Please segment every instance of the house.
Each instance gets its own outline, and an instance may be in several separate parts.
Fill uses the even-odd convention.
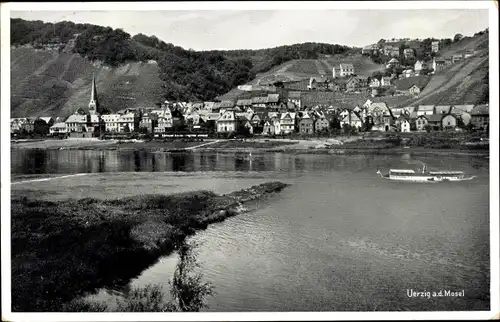
[[[457,127],[458,121],[457,123],[457,119],[454,115],[450,114],[446,114],[441,120],[441,124],[442,128],[447,129],[453,129]]]
[[[471,118],[470,122],[475,128],[487,130],[489,127],[489,105],[487,104],[481,104],[483,105],[478,105],[474,107],[474,109],[470,112]]]
[[[398,131],[406,133],[411,131],[411,127],[410,118],[409,116],[403,113],[396,119],[396,124]]]
[[[139,123],[139,127],[140,129],[144,129],[148,133],[154,133],[154,129],[157,125],[158,119],[158,115],[154,113],[150,112],[144,114],[143,115]]]
[[[463,60],[463,55],[457,54],[458,55],[453,55],[452,58],[453,63],[457,63]]]
[[[244,126],[242,126],[246,129],[248,129],[248,133],[253,134],[254,134],[254,127],[250,121],[248,119],[245,123],[244,121]]]
[[[449,105],[438,105],[436,106],[435,107],[435,114],[449,114],[451,110],[451,106]]]
[[[453,114],[457,119],[458,123],[462,124],[463,125],[468,125],[470,121],[471,117],[471,113],[474,107],[474,105],[455,105],[451,107],[450,114]]]
[[[153,129],[154,133],[164,133],[168,131],[168,130],[172,128],[172,121],[161,117],[162,118],[158,118],[158,121],[155,128]]]
[[[445,59],[439,58],[433,58],[432,68],[434,69],[433,73],[439,72],[440,71],[446,67],[446,63]]]
[[[359,130],[362,127],[363,123],[359,116],[355,113],[351,111],[349,111],[349,112],[345,117],[341,119],[340,124],[341,128],[344,128],[346,124]]]
[[[50,128],[55,122],[55,120],[51,117],[40,117],[37,119],[43,120]]]
[[[267,101],[267,107],[270,108],[276,108],[278,107],[279,99],[279,94],[268,94]]]
[[[299,132],[302,134],[313,134],[314,132],[314,121],[309,115],[307,112],[304,112],[301,118],[300,118],[298,126],[299,126]]]
[[[431,50],[433,53],[437,53],[439,50],[439,41],[432,41],[431,44]]]
[[[260,96],[256,97],[253,97],[252,100],[252,106],[254,109],[257,108],[266,108],[268,101],[268,97],[266,96]]]
[[[281,113],[279,119],[281,131],[279,132],[282,134],[288,134],[295,131],[295,119],[296,113],[288,112],[284,113]]]
[[[353,64],[349,64],[343,63],[345,64],[340,64],[339,68],[340,70],[340,76],[342,77],[351,76],[349,75],[354,75],[355,73]]]
[[[86,115],[74,114],[68,117],[65,122],[67,130],[67,133],[73,133],[71,132],[80,133],[86,131],[86,123],[87,119]]]
[[[176,129],[181,128],[184,126],[185,122],[185,118],[180,109],[174,109],[170,111],[171,115],[172,123],[172,128]]]
[[[311,77],[309,80],[308,90],[322,89],[323,90],[328,88],[328,84],[329,82],[327,78],[323,76],[319,77]]]
[[[385,76],[381,78],[381,83],[379,84],[383,87],[387,87],[391,86],[391,78],[389,77],[385,77]]]
[[[413,77],[415,75],[415,71],[414,73],[413,69],[405,69],[407,70],[403,70],[402,74],[404,78],[406,78]]]
[[[155,118],[157,120],[156,125],[153,130],[154,133],[163,133],[167,131],[165,130],[172,128],[173,126],[172,112],[169,107],[165,107],[162,109],[157,109],[152,111],[151,114],[151,119]],[[153,114],[155,115],[157,116],[153,116]]]
[[[426,115],[421,115],[417,117],[415,122],[416,124],[416,130],[421,132],[426,130],[426,126],[428,125],[428,119]]]
[[[240,99],[236,101],[236,106],[245,109],[251,107],[252,107],[252,99]]]
[[[419,105],[417,110],[417,114],[418,116],[425,115],[431,115],[435,114],[435,112],[434,105]]]
[[[222,102],[215,102],[212,107],[212,112],[219,112],[222,104]]]
[[[397,119],[400,115],[404,114],[405,111],[404,108],[400,107],[396,107],[394,108],[390,108],[392,115]]]
[[[330,127],[330,123],[329,122],[324,115],[323,117],[318,117],[314,122],[314,129],[316,133],[320,133],[326,131],[328,131]]]
[[[464,51],[464,55],[463,55],[465,59],[466,59],[473,56],[475,53],[476,52],[472,49],[467,49]]]
[[[426,68],[426,66],[425,62],[418,60],[415,63],[414,68],[415,74],[418,75],[420,74],[421,70]]]
[[[403,51],[404,56],[406,59],[414,57],[414,50],[411,48],[407,48],[403,50]]]
[[[231,100],[222,100],[219,108],[222,109],[233,109],[235,106],[235,102]]]
[[[383,124],[384,130],[387,131],[395,130],[394,126],[395,122],[395,118],[389,108],[387,108],[382,114]]]
[[[276,118],[272,118],[265,121],[262,134],[265,135],[276,135],[281,133],[280,123],[278,119]]]
[[[339,115],[341,120],[342,119],[343,119],[348,116],[351,111],[350,109],[344,108],[340,111]]]
[[[236,132],[237,128],[237,123],[238,121],[236,115],[234,111],[225,111],[219,118],[216,122],[216,128],[218,133],[227,133]]]
[[[453,58],[450,56],[446,57],[444,57],[445,63],[447,66],[452,65],[453,63]]]
[[[442,127],[442,120],[444,116],[441,114],[435,114],[431,115],[426,115],[427,120],[428,122],[428,126],[429,126],[434,130],[440,130]]]
[[[138,130],[139,124],[139,119],[137,114],[135,113],[128,113],[126,114],[121,115],[118,119],[118,132],[133,132],[137,130]]]
[[[329,84],[329,88],[334,91],[337,92],[345,91],[346,89],[347,80],[345,79],[335,79]]]
[[[353,92],[357,90],[360,86],[360,83],[357,77],[350,77],[345,84],[346,86],[346,91],[349,92]]]
[[[59,122],[52,125],[49,130],[50,135],[55,135],[66,134],[67,132],[67,130],[66,123],[62,122]]]
[[[215,104],[215,102],[208,101],[203,103],[204,104],[203,109],[209,112],[211,112],[212,111]]]
[[[106,114],[101,116],[102,119],[104,123],[105,131],[108,132],[119,132],[119,123],[120,115],[118,114]]]
[[[370,82],[369,87],[373,88],[377,88],[381,86],[381,83],[379,78],[373,77],[375,78],[371,78]]]
[[[386,66],[386,68],[391,68],[400,66],[399,65],[399,60],[395,58],[391,58],[393,59],[390,59]]]
[[[22,128],[21,126],[24,121],[24,119],[20,118],[12,118],[10,124],[11,134],[14,133],[18,133],[21,129]]]
[[[394,45],[388,45],[384,46],[384,55],[388,56],[397,57],[399,56],[400,52],[399,47],[398,47]]]
[[[391,55],[393,50],[393,46],[391,45],[386,45],[383,47],[383,51],[384,55],[389,56]]]
[[[301,92],[293,91],[292,91],[288,93],[288,99],[287,97],[288,102],[293,103],[296,107],[300,108],[301,106]]]
[[[372,45],[368,45],[362,48],[362,55],[374,55],[378,53],[379,52],[379,48],[377,44],[370,44]]]

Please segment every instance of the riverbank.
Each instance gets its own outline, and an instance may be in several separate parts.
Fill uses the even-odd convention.
[[[90,198],[64,200],[56,202],[42,200],[13,191],[12,200],[12,311],[23,312],[29,311],[48,312],[61,310],[63,304],[77,297],[102,287],[125,284],[164,255],[169,254],[188,236],[212,223],[219,222],[245,211],[244,204],[265,198],[284,189],[288,185],[280,182],[270,182],[221,196],[207,190],[169,195],[154,195],[136,196],[113,200],[102,200]]]
[[[33,142],[21,142],[12,144],[11,149],[71,150],[124,151],[134,151],[156,153],[203,152],[244,153],[277,153],[300,154],[382,154],[395,155],[407,153],[418,155],[466,155],[489,156],[489,142],[468,142],[468,138],[442,137],[433,137],[428,134],[396,139],[353,136],[330,138],[300,139],[268,139],[264,138],[240,140],[222,140],[208,139],[201,142],[156,140],[150,141],[132,140],[128,141],[106,140],[49,140]]]

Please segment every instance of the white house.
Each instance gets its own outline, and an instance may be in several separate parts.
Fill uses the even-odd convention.
[[[421,70],[425,68],[426,68],[426,64],[422,61],[418,60],[415,64],[414,66],[414,70],[416,75],[419,75]]]
[[[354,73],[354,68],[353,64],[340,64],[340,76],[343,77],[351,75],[355,74]]]
[[[66,123],[62,122],[57,122],[59,123],[56,123],[49,128],[49,133],[52,135],[60,134],[64,134],[68,132],[67,131]]]
[[[107,115],[102,115],[101,117],[105,125],[105,131],[112,132],[119,132],[119,125],[120,115],[118,114],[105,114]]]
[[[128,113],[126,114],[120,115],[119,119],[118,120],[118,132],[133,132],[135,129],[135,124],[137,121],[137,117],[135,113]]]
[[[225,111],[219,118],[216,122],[216,126],[218,134],[219,133],[226,133],[235,132],[237,128],[236,129],[237,123],[237,119],[234,111]]]

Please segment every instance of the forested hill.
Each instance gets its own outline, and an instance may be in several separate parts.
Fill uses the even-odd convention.
[[[317,59],[319,54],[341,54],[360,50],[345,46],[315,43],[309,43],[258,50],[204,51],[187,50],[160,40],[156,37],[139,34],[132,37],[122,30],[88,24],[76,24],[71,22],[47,23],[40,21],[28,21],[21,19],[11,19],[11,44],[16,47],[30,44],[35,49],[55,49],[59,55],[77,54],[91,62],[97,61],[111,68],[115,68],[132,63],[144,63],[156,61],[158,65],[158,76],[162,83],[160,97],[154,98],[160,101],[164,99],[173,100],[211,100],[237,86],[248,82],[255,78],[256,74],[264,72],[284,62],[294,59]],[[17,76],[26,83],[29,74]],[[65,62],[60,64],[71,68],[71,63]],[[51,61],[57,62],[58,58],[56,53],[56,57],[51,57]],[[62,96],[71,96],[71,93],[66,93]],[[22,64],[21,58],[17,63]],[[12,60],[19,58],[13,56]],[[25,65],[21,70],[26,70]]]

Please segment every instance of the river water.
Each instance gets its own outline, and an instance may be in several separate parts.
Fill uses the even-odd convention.
[[[211,226],[191,237],[200,244],[197,257],[204,280],[214,284],[216,294],[208,299],[209,311],[306,311],[423,310],[488,310],[489,303],[489,160],[478,157],[415,157],[409,154],[386,156],[364,155],[291,155],[275,153],[255,155],[251,161],[242,160],[233,154],[211,153],[168,154],[138,152],[62,150],[58,151],[12,150],[12,178],[23,175],[92,173],[87,176],[42,182],[30,182],[13,185],[13,189],[48,191],[60,197],[93,196],[118,197],[122,195],[163,191],[172,192],[199,189],[211,189],[219,193],[225,193],[270,180],[278,180],[293,184],[252,211]],[[376,175],[376,169],[420,167],[424,161],[430,169],[447,169],[462,170],[477,176],[473,181],[449,183],[404,183],[385,180]],[[133,279],[127,288],[101,290],[89,298],[111,302],[131,287],[160,283],[167,289],[178,259],[174,254],[165,257]],[[408,290],[427,292],[464,291],[465,297],[408,297]],[[114,187],[101,188],[103,175]]]

